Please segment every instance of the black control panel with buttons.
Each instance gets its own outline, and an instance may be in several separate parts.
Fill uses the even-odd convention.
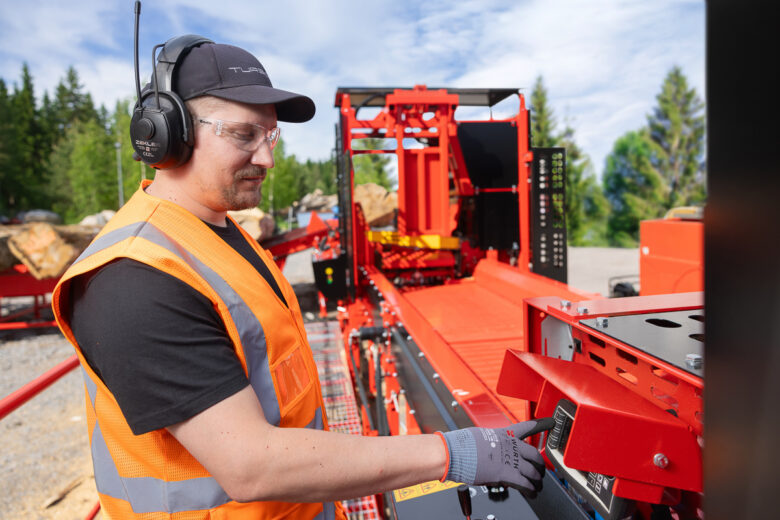
[[[567,467],[563,461],[564,455],[576,414],[576,405],[567,399],[561,399],[558,403],[553,417],[556,425],[547,435],[545,444],[547,457],[552,462],[558,477],[564,480],[606,520],[620,520],[630,515],[633,509],[633,501],[618,497],[613,494],[614,477],[591,472],[586,472]]]

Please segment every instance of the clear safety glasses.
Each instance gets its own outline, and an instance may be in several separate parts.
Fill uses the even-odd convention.
[[[282,131],[277,127],[269,129],[257,124],[242,122],[236,122],[204,118],[197,118],[197,121],[202,124],[213,125],[217,136],[228,138],[235,146],[241,150],[249,152],[255,152],[263,143],[267,143],[272,150],[278,142]]]

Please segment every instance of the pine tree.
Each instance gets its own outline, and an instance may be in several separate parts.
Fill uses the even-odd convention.
[[[84,123],[90,120],[97,120],[99,115],[95,107],[90,94],[83,92],[83,86],[79,81],[78,74],[74,67],[70,65],[64,78],[60,80],[55,90],[55,97],[52,103],[52,109],[54,113],[52,117],[58,138],[63,137],[67,129],[77,121]]]
[[[9,209],[11,195],[9,188],[13,181],[14,171],[15,165],[13,161],[13,144],[14,136],[12,120],[12,112],[7,88],[5,83],[0,77],[0,216],[12,216],[5,214]]]
[[[620,247],[635,247],[638,239],[639,222],[644,219],[657,218],[664,213],[668,190],[664,179],[654,167],[652,163],[652,147],[646,131],[635,132],[631,131],[619,138],[607,158],[606,170],[604,174],[604,192],[611,206],[611,213],[608,220],[607,233],[610,243]]]
[[[556,123],[553,111],[548,105],[548,98],[547,91],[542,76],[538,76],[535,82],[531,95],[531,134],[532,146],[541,148],[558,146],[558,138],[555,132]]]
[[[47,179],[45,170],[42,166],[40,143],[42,137],[35,100],[33,80],[26,62],[22,68],[21,86],[16,86],[10,98],[11,118],[13,125],[13,134],[10,139],[12,166],[5,184],[6,196],[6,206],[9,211],[16,211],[48,207],[48,201],[42,188],[46,183]]]
[[[574,127],[567,121],[563,131],[558,135],[554,114],[548,103],[548,94],[542,77],[538,76],[531,95],[531,122],[532,142],[535,147],[562,147],[566,149],[566,219],[568,243],[576,246],[591,245],[593,240],[602,244],[605,231],[604,198],[596,181],[589,158],[576,143]]]
[[[650,141],[652,145],[651,164],[664,178],[669,187],[668,197],[665,203],[666,208],[703,202],[706,197],[705,174],[703,163],[705,126],[704,106],[695,89],[689,88],[686,78],[679,67],[675,66],[668,73],[656,98],[658,104],[647,118]]]

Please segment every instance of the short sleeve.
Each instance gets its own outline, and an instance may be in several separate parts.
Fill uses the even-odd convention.
[[[72,281],[70,321],[75,338],[90,365],[114,395],[132,431],[137,435],[176,424],[194,416],[246,387],[249,383],[221,319],[208,298],[178,279],[152,267],[130,259],[121,259],[104,266],[94,274],[81,276]]]

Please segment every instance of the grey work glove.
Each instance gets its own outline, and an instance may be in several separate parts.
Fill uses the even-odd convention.
[[[491,429],[474,427],[442,433],[449,453],[449,465],[446,480],[467,484],[484,485],[501,485],[517,488],[526,498],[534,498],[541,489],[545,470],[544,460],[538,450],[521,439],[552,428],[554,424],[552,417],[514,424],[504,428]]]

